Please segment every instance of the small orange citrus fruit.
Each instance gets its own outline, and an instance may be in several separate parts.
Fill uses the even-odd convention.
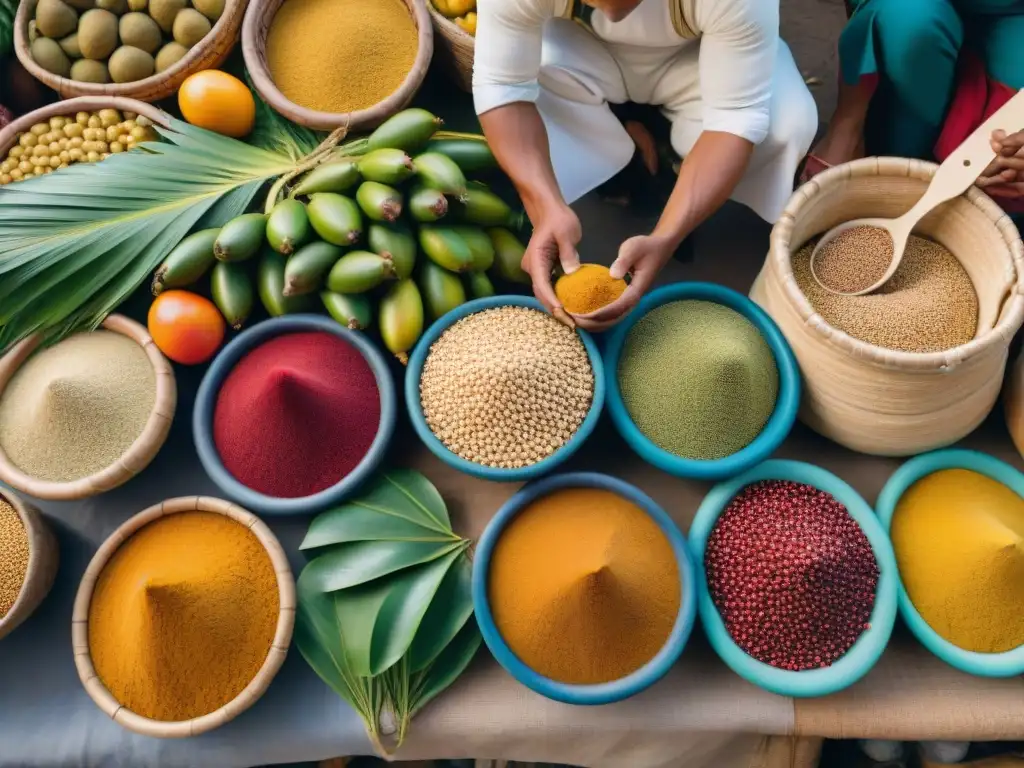
[[[225,334],[225,322],[221,314],[214,304],[203,296],[183,290],[172,290],[164,292],[152,302],[148,315],[148,330],[156,345],[169,359],[182,364],[192,365],[208,361],[221,345]]]
[[[203,70],[190,75],[181,85],[178,95],[179,107],[184,118],[193,125],[228,136],[239,138],[246,136],[252,131],[255,119],[255,101],[248,87],[239,79],[227,73],[217,70]]]

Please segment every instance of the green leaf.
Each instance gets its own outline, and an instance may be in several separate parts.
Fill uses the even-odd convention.
[[[393,541],[366,541],[337,545],[325,550],[305,566],[303,573],[322,593],[350,588],[379,578],[403,569],[439,558],[462,547],[461,541],[444,543]]]
[[[17,4],[15,0],[0,0],[0,58],[6,57],[13,50],[14,28],[14,20]]]
[[[248,142],[254,145],[289,157],[297,162],[315,150],[326,137],[326,133],[318,132],[291,122],[272,109],[260,95],[253,85],[250,74],[246,68],[244,76],[245,81],[253,95],[256,107],[254,128],[248,138]]]
[[[303,550],[349,542],[385,540],[431,542],[449,542],[459,539],[452,531],[445,503],[435,487],[420,473],[410,470],[394,470],[377,476],[368,487],[365,494],[335,509],[322,513],[314,519],[299,549]]]
[[[434,698],[450,686],[467,668],[481,645],[482,637],[474,620],[470,620],[455,638],[427,669],[414,675],[411,682],[411,689],[409,718],[413,717]]]
[[[445,576],[434,596],[408,651],[409,666],[412,672],[419,672],[432,662],[457,635],[473,614],[471,586],[472,576],[472,565],[466,553],[462,552]]]

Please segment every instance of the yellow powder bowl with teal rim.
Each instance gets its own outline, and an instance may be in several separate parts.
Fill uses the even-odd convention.
[[[173,369],[142,325],[120,314],[109,315],[96,332],[83,332],[43,349],[44,336],[37,333],[12,346],[0,360],[0,480],[21,492],[46,500],[74,500],[92,497],[122,485],[150,464],[167,439],[177,404],[177,389]],[[137,429],[132,435],[118,434],[117,450],[98,464],[92,461],[88,442],[102,439],[85,425],[105,420],[122,394],[115,385],[105,393],[111,397],[98,405],[96,400],[100,384],[113,384],[121,373],[117,365],[98,363],[83,357],[75,361],[74,370],[61,370],[62,363],[51,358],[64,344],[82,345],[100,333],[115,334],[136,346],[122,347],[142,357],[134,368],[146,373],[146,396],[152,404],[139,413]],[[31,470],[27,463],[47,464],[66,473],[77,461],[90,467],[80,476],[39,476],[38,470]],[[45,443],[41,412],[50,412],[54,435],[74,435],[75,446]],[[38,387],[18,383],[19,373],[25,373],[47,354],[49,362],[38,364],[44,378]],[[5,398],[18,391],[27,391],[32,400],[6,402]],[[12,425],[12,435],[4,435],[8,416]],[[20,462],[14,455],[16,442],[23,457]],[[60,455],[66,449],[75,453]]]
[[[72,619],[72,643],[77,672],[86,692],[98,707],[122,727],[139,734],[159,738],[181,738],[195,736],[222,726],[252,706],[265,692],[283,664],[291,642],[296,610],[295,582],[287,557],[277,538],[266,524],[250,511],[228,501],[210,497],[191,496],[168,499],[144,510],[126,521],[100,546],[83,575],[74,604]],[[277,616],[267,654],[255,675],[233,698],[212,711],[183,720],[157,720],[134,712],[114,696],[101,679],[90,643],[90,619],[94,599],[102,587],[104,571],[125,544],[150,524],[166,523],[170,516],[204,513],[231,521],[245,528],[258,542],[258,550],[268,558],[276,588]],[[168,693],[168,698],[179,695],[179,690],[189,686],[179,681],[174,691]],[[233,595],[221,593],[216,597],[229,602]],[[194,682],[196,672],[184,682]],[[157,590],[168,585],[158,584]]]
[[[948,515],[951,510],[935,505],[934,509],[919,511],[925,515],[921,535],[913,537],[901,536],[895,517],[913,509],[908,506],[901,507],[901,501],[910,501],[912,493],[926,488],[920,481],[936,480],[938,474],[949,470],[970,472],[1003,486],[1018,497],[1024,498],[1024,475],[1012,466],[984,453],[961,449],[946,449],[920,455],[906,462],[888,480],[879,497],[876,507],[879,518],[892,537],[899,568],[898,604],[901,615],[915,637],[933,654],[958,670],[977,676],[998,678],[1024,675],[1024,644],[1001,652],[976,652],[956,645],[931,626],[911,599],[908,589],[905,556],[901,557],[901,547],[918,546],[936,551],[936,543],[928,538],[937,533],[941,516]],[[1019,561],[1024,562],[1019,535],[1009,530],[1003,530],[1012,541],[1005,542]],[[953,542],[949,548],[965,557],[969,549],[962,537],[960,541]],[[965,529],[969,533],[983,528],[974,524],[968,524]],[[974,568],[972,583],[985,574]],[[974,615],[981,612],[976,599],[972,602]],[[971,476],[961,475],[957,480],[972,480]],[[950,493],[946,498],[960,504]],[[1018,614],[1023,610],[1018,603]]]

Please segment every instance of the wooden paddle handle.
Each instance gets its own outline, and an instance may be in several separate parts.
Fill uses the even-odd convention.
[[[976,181],[995,156],[991,146],[991,135],[996,130],[1001,129],[1010,134],[1024,129],[1024,90],[1021,90],[971,134],[939,167],[924,195],[905,217],[911,220],[915,223],[938,205],[962,194]]]

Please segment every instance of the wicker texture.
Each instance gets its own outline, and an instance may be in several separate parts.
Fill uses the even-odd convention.
[[[244,61],[256,89],[264,100],[276,111],[293,122],[318,130],[333,130],[344,126],[351,131],[362,131],[371,129],[410,104],[425,78],[433,53],[433,33],[426,4],[430,0],[403,0],[409,11],[418,32],[418,50],[413,66],[398,89],[385,99],[372,107],[351,113],[332,113],[313,110],[298,105],[286,98],[273,82],[268,67],[266,55],[267,38],[274,16],[285,0],[252,0],[246,13],[241,35]],[[309,66],[318,66],[318,62],[311,61]]]
[[[36,507],[26,502],[12,492],[0,488],[0,498],[8,503],[17,511],[28,536],[29,546],[29,562],[24,581],[17,599],[6,616],[0,618],[0,639],[9,634],[30,616],[46,597],[53,585],[59,562],[59,545],[44,517]]]
[[[217,498],[192,496],[166,500],[135,515],[118,528],[101,546],[94,556],[82,578],[74,604],[72,620],[72,640],[75,662],[79,677],[89,695],[101,710],[122,726],[136,733],[157,738],[180,738],[193,736],[210,731],[230,721],[250,707],[267,689],[283,663],[291,641],[296,609],[295,583],[287,558],[279,542],[268,526],[255,515],[239,506]],[[193,511],[209,512],[226,516],[249,528],[266,549],[275,570],[279,599],[279,613],[274,640],[265,662],[255,677],[237,697],[214,712],[186,721],[164,722],[140,716],[118,703],[99,679],[92,662],[88,639],[88,619],[92,596],[98,579],[108,561],[124,541],[148,523],[167,515]]]
[[[158,349],[146,329],[138,323],[124,316],[112,314],[101,324],[104,329],[127,336],[144,348],[156,375],[156,395],[153,409],[142,432],[124,455],[114,464],[91,476],[68,482],[45,481],[29,476],[14,465],[0,447],[0,480],[20,491],[41,499],[60,500],[73,500],[91,497],[120,486],[140,472],[152,461],[164,443],[169,433],[177,402],[176,380],[170,364]],[[35,334],[14,345],[0,360],[0,397],[14,373],[41,343],[42,335]]]
[[[794,350],[806,384],[799,418],[816,431],[861,453],[891,456],[909,455],[951,444],[972,431],[986,417],[998,397],[1011,339],[1024,320],[1024,246],[1013,223],[995,203],[977,188],[939,207],[923,220],[917,231],[947,247],[963,265],[979,296],[979,324],[974,340],[943,352],[913,353],[885,349],[860,341],[828,325],[802,294],[792,273],[791,256],[804,242],[838,224],[858,217],[896,217],[910,208],[923,193],[937,166],[927,162],[894,158],[866,158],[828,170],[798,189],[772,231],[769,256],[749,295],[776,320]]]
[[[431,0],[426,0],[438,44],[437,48],[439,60],[458,87],[464,91],[471,93],[475,43],[475,38],[435,9]]]
[[[37,0],[22,0],[15,21],[15,53],[25,69],[37,79],[57,92],[61,98],[76,96],[120,96],[151,102],[173,96],[187,77],[195,72],[218,67],[226,58],[236,43],[248,0],[226,0],[224,11],[207,35],[176,63],[164,71],[134,82],[101,84],[75,81],[58,76],[37,65],[30,53],[28,35],[28,23],[34,17]]]

